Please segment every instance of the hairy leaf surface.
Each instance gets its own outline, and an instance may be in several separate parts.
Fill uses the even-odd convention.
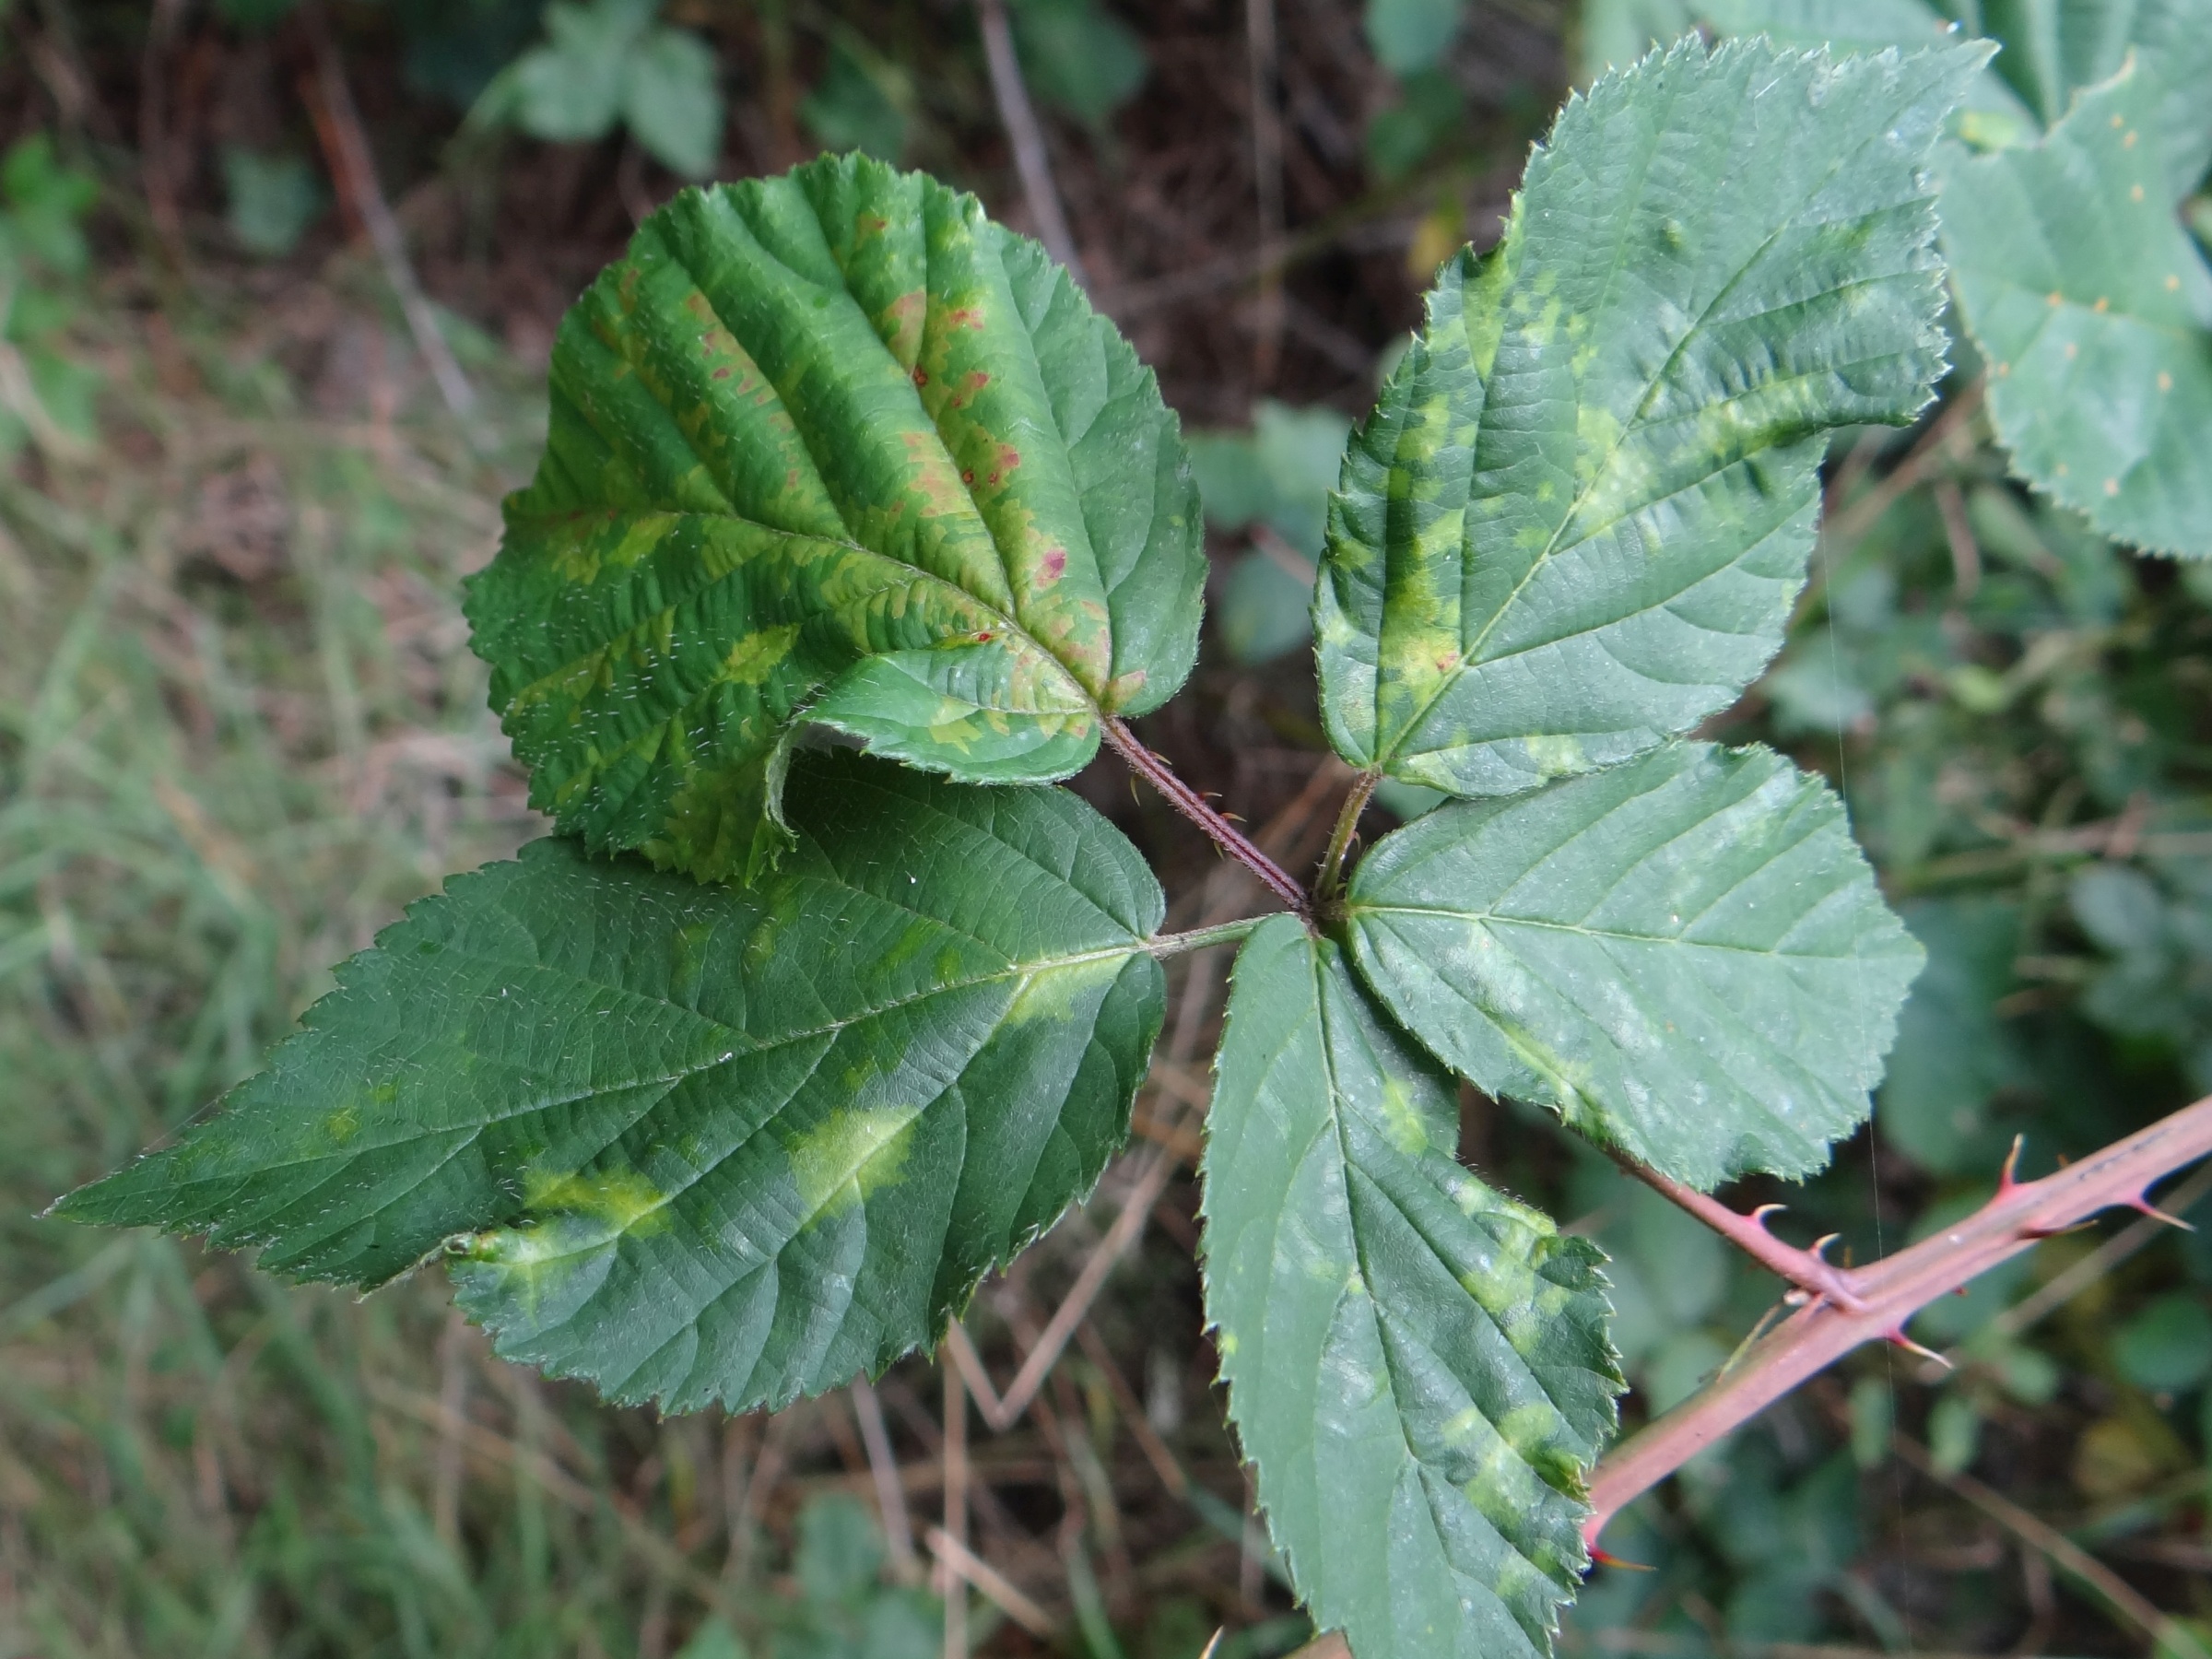
[[[1344,1629],[1359,1659],[1498,1659],[1547,1653],[1559,1606],[1571,1598],[1587,1559],[1579,1534],[1583,1478],[1613,1425],[1620,1378],[1606,1336],[1600,1252],[1583,1240],[1560,1237],[1548,1218],[1488,1189],[1453,1160],[1458,1112],[1451,1080],[1374,1009],[1333,942],[1310,938],[1296,921],[1278,917],[1253,934],[1237,961],[1204,1159],[1206,1297],[1236,1423],[1272,1533],[1318,1626]]]
[[[1778,44],[1795,48],[1827,48],[1834,53],[1877,53],[1892,47],[1909,53],[1957,39],[1960,25],[1923,0],[1700,0],[1695,13],[1720,32],[1731,35],[1767,35]],[[2041,124],[1993,63],[1967,84],[1953,127],[1975,142],[2033,136]]]
[[[508,1357],[596,1382],[612,1399],[741,1409],[840,1383],[934,1337],[978,1281],[1088,1189],[1120,1143],[1161,1016],[1162,972],[1143,947],[1163,914],[1158,885],[1124,837],[1065,791],[964,787],[849,756],[803,758],[790,782],[798,841],[775,878],[752,890],[699,884],[551,839],[449,885],[354,959],[264,1071],[182,1141],[65,1199],[63,1215],[206,1233],[220,1245],[261,1245],[263,1265],[308,1277],[381,1283],[446,1245],[463,1301]]]
[[[1800,1176],[1826,1163],[1829,1144],[1863,1120],[1922,952],[1884,902],[1831,790],[1771,751],[1677,743],[1631,763],[1503,801],[1449,804],[1389,836],[1357,867],[1347,894],[1347,933],[1356,964],[1388,1008],[1434,1053],[1486,1090],[1553,1106],[1574,1127],[1700,1189],[1752,1170]]]
[[[1315,609],[1325,713],[1333,743],[1352,762],[1463,795],[1507,794],[1640,752],[1732,700],[1775,651],[1813,539],[1823,435],[1836,425],[1910,420],[1944,362],[1933,198],[1921,171],[1945,115],[1988,53],[1983,45],[1841,62],[1747,40],[1709,53],[1693,39],[1605,79],[1570,104],[1531,162],[1502,243],[1488,258],[1453,261],[1429,299],[1427,324],[1347,451]]]
[[[2131,69],[2084,96],[2039,145],[1958,161],[1947,171],[1941,203],[1961,311],[1989,362],[1988,406],[2018,469],[2040,489],[2088,516],[2103,533],[2152,551],[2212,557],[2212,271],[2176,218],[2152,136],[2164,95],[2156,82]],[[2197,94],[2212,111],[2212,93],[2200,84]]]
[[[2063,6],[2007,0],[1990,7],[1983,21],[1985,30],[2005,44],[1992,69],[2013,84],[2047,128],[2061,124],[2082,95],[2133,63],[2147,85],[2140,112],[2145,136],[2167,171],[2170,199],[2182,195],[2203,176],[2212,151],[2212,0],[2071,0]]]
[[[1998,4],[1981,8],[1973,33],[1992,39],[2003,49],[1965,92],[1958,133],[1979,149],[2030,142],[2065,116],[2080,92],[2114,76],[2133,56],[2139,73],[2159,84],[2145,132],[2167,167],[2171,194],[2179,197],[2202,178],[2212,157],[2212,100],[2205,92],[2212,75],[2212,0],[2069,0],[2069,4]],[[1870,53],[1893,46],[1910,51],[1959,33],[1961,24],[1924,0],[1700,0],[1699,14],[1724,33],[1768,35],[1781,44]]]
[[[684,193],[653,217],[564,321],[553,357],[548,445],[535,483],[508,502],[505,545],[468,596],[477,651],[493,666],[492,700],[532,774],[533,801],[594,848],[630,848],[706,877],[754,869],[773,850],[780,746],[806,720],[859,735],[876,752],[971,782],[1040,782],[1071,775],[1096,751],[1101,717],[1154,709],[1180,686],[1194,658],[1205,565],[1197,503],[1175,420],[1128,346],[1035,244],[992,223],[973,198],[859,156],[825,158],[781,177]]]

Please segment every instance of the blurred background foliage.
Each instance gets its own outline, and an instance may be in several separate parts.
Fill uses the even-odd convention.
[[[406,901],[536,833],[458,619],[457,583],[496,544],[499,496],[528,473],[559,310],[651,207],[687,179],[774,171],[830,145],[934,168],[1030,226],[971,7],[955,0],[18,0],[0,16],[0,1658],[197,1654],[920,1659],[940,1649],[927,1532],[946,1479],[940,1376],[927,1359],[771,1419],[656,1418],[492,1362],[429,1272],[366,1299],[284,1287],[185,1242],[93,1236],[37,1218],[48,1199],[204,1111]],[[1848,434],[1830,457],[1829,527],[1787,650],[1715,736],[1773,743],[1829,773],[1929,957],[1870,1131],[1803,1190],[1750,1182],[1732,1202],[1787,1201],[1782,1230],[1863,1261],[1940,1226],[1986,1195],[2016,1135],[2039,1172],[2212,1086],[2212,580],[2109,544],[2008,480],[1965,351],[1941,404],[1915,431]],[[1154,364],[1191,434],[1217,559],[1209,646],[1194,685],[1146,734],[1288,860],[1315,857],[1342,780],[1318,732],[1303,609],[1340,448],[1453,247],[1492,241],[1530,140],[1585,64],[1678,24],[1636,0],[1006,0],[1012,37],[1094,296]],[[1560,1640],[1569,1653],[1852,1655],[1876,1651],[2115,1654],[2212,1636],[2212,1245],[2129,1216],[2044,1244],[1914,1322],[1921,1355],[1871,1350],[1777,1407],[1617,1524],[1608,1545],[1654,1571],[1599,1570]],[[1004,1434],[969,1424],[978,1651],[1135,1659],[1249,1659],[1302,1642],[1224,1431],[1197,1310],[1191,1159],[1223,963],[1202,957],[1186,972],[1138,1124],[1173,1171],[1155,1201],[1127,1171],[979,1300],[966,1324],[993,1375],[1008,1376],[1135,1190],[1148,1221],[1027,1416]],[[1688,1395],[1776,1308],[1777,1283],[1530,1112],[1468,1098],[1464,1156],[1609,1250],[1633,1421]],[[1258,909],[1259,897],[1165,811],[1105,768],[1077,783],[1157,860],[1182,919]],[[316,42],[342,64],[369,156],[474,411],[450,412],[380,258]],[[1376,807],[1368,835],[1430,804],[1409,790]],[[2211,1181],[2171,1195],[2212,1232]]]

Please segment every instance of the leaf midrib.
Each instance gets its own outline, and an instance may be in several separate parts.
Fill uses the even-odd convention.
[[[853,539],[853,528],[834,491],[829,489],[821,463],[822,444],[835,440],[799,419],[782,389],[763,374],[762,380],[774,390],[778,406],[791,422],[793,434],[805,448],[818,477],[825,483],[824,495],[847,534],[842,542],[895,565],[900,562],[879,551],[862,547]],[[1105,715],[1076,673],[1018,619],[992,602],[915,565],[910,568],[962,594],[994,616],[1053,663],[1075,685],[1085,702],[1100,720]],[[1018,610],[1021,596],[1008,549],[970,485],[963,484],[963,496],[991,544],[1010,602]],[[987,231],[972,237],[979,248],[988,240],[988,251],[1008,295],[1014,328],[1029,345],[1030,359],[1041,382],[1044,371],[1036,353],[1035,339],[1012,296],[1012,276],[1006,268],[1002,241]],[[688,261],[663,238],[669,257],[705,302],[715,321],[757,364],[759,357],[727,319]],[[867,324],[867,333],[883,357],[905,378],[906,371],[853,292],[841,263],[838,265],[841,291]],[[784,263],[767,241],[760,237],[743,213],[737,215],[763,258],[783,270],[795,281],[811,288],[819,286]],[[924,203],[924,296],[925,314],[929,296],[937,293],[935,241],[927,234],[928,206]],[[961,472],[948,446],[938,414],[917,398],[952,477]],[[1102,595],[1106,591],[1097,550],[1091,543],[1088,522],[1081,513],[1078,489],[1077,520],[1082,526],[1085,555]],[[1065,433],[1061,432],[1048,395],[1045,399],[1045,423],[1065,453],[1072,448]],[[684,432],[684,440],[702,466],[712,466],[688,432]],[[655,390],[654,396],[669,415],[671,425],[684,430],[673,409]],[[819,212],[810,202],[808,206],[827,241],[829,227],[821,222]],[[924,197],[932,185],[924,182]]]
[[[667,1072],[598,1083],[568,1093],[545,1097],[439,1133],[465,1134],[464,1147],[496,1124],[623,1090],[678,1084],[739,1060],[770,1053],[822,1037],[834,1037],[850,1027],[944,994],[980,988],[1004,980],[1031,978],[1094,962],[1147,954],[1147,941],[1134,938],[1130,944],[1026,961],[1010,961],[1001,970],[933,986],[872,1005],[850,1015],[736,1047],[712,1060]],[[680,1005],[578,975],[570,975],[571,982],[600,991],[613,991],[651,1007],[678,1011],[739,1044],[748,1043],[744,1032]],[[406,1140],[378,1140],[362,1137],[324,1155],[257,1161],[253,1173],[300,1168],[408,1144]],[[535,963],[516,963],[503,958],[457,953],[460,962],[539,972],[554,972]],[[206,1181],[238,1179],[234,1172],[195,1178]]]
[[[856,601],[871,598],[898,585],[927,584],[949,594],[994,619],[1004,631],[1019,640],[1064,678],[1095,719],[1107,718],[1097,700],[1066,666],[1033,635],[996,606],[922,566],[906,563],[851,539],[788,530],[750,518],[733,509],[722,512],[649,507],[635,512],[674,521],[699,520],[739,525],[780,540],[830,546],[872,561],[898,577],[853,596]],[[559,681],[587,658],[612,650],[669,617],[683,606],[746,576],[757,556],[747,556],[724,573],[684,592],[677,599],[624,629],[612,632],[597,644],[517,689],[510,704],[543,686]],[[604,511],[577,510],[535,515],[512,514],[509,523],[545,527],[572,520],[605,522]],[[712,692],[712,683],[684,700],[687,709]],[[958,636],[947,636],[943,643],[959,644]],[[834,616],[833,609],[815,613]]]
[[[1726,944],[1672,935],[1638,933],[1623,929],[1594,928],[1574,924],[1502,915],[1496,912],[1459,911],[1448,907],[1394,904],[1355,903],[1347,906],[1347,919],[1364,915],[1412,915],[1452,920],[1488,929],[1519,927],[1574,934],[1606,942],[1739,953],[1771,959],[1812,961],[1865,960],[1863,951],[1841,955]]]
[[[1430,1500],[1427,1505],[1441,1547],[1451,1534],[1436,1512],[1430,1478],[1441,1479],[1411,1441],[1396,1364],[1393,1359],[1391,1341],[1383,1327],[1388,1314],[1375,1292],[1370,1255],[1357,1216],[1362,1200],[1353,1190],[1351,1176],[1359,1167],[1354,1156],[1346,1123],[1346,1096],[1339,1080],[1327,993],[1328,968],[1321,947],[1309,943],[1303,946],[1312,978],[1316,1025],[1319,1030],[1328,1103],[1328,1127],[1337,1147],[1336,1183],[1343,1198],[1345,1219],[1369,1312],[1389,1380],[1392,1399],[1391,1420],[1397,1427],[1406,1464],[1416,1472]],[[1445,1261],[1415,1218],[1407,1214],[1371,1175],[1365,1179],[1380,1202],[1389,1203],[1407,1227],[1441,1262]],[[1564,1417],[1564,1411],[1547,1379],[1507,1339],[1502,1346],[1515,1357],[1553,1411]],[[1501,1433],[1499,1443],[1546,1488],[1558,1490]],[[1550,1577],[1519,1543],[1500,1530],[1496,1535],[1547,1583]],[[1468,1299],[1477,1314],[1504,1336],[1494,1316],[1469,1294]]]

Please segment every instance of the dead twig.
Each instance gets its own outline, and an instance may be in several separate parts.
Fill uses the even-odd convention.
[[[181,257],[184,248],[183,231],[176,197],[177,183],[168,130],[168,57],[184,10],[185,0],[154,0],[141,61],[139,137],[141,178],[150,222],[172,258]]]
[[[1043,1641],[1053,1641],[1058,1635],[1058,1627],[1038,1605],[993,1567],[942,1528],[932,1528],[928,1535],[928,1545],[949,1577],[957,1583],[972,1586],[1016,1623]],[[951,1646],[952,1606],[962,1598],[947,1591],[947,1659],[957,1653]]]
[[[451,1550],[459,1547],[459,1512],[463,1471],[463,1452],[459,1427],[465,1422],[468,1377],[465,1348],[468,1326],[458,1307],[451,1310],[439,1347],[441,1379],[439,1400],[440,1421],[433,1490],[433,1525],[438,1536]]]
[[[451,1419],[440,1402],[372,1377],[365,1384],[373,1402],[454,1439],[469,1452],[509,1469],[564,1506],[587,1518],[604,1513],[613,1517],[631,1551],[653,1571],[677,1584],[705,1606],[726,1614],[732,1610],[721,1585],[700,1571],[672,1542],[567,1472],[547,1453],[521,1444],[470,1418]]]
[[[911,1582],[917,1574],[917,1563],[899,1466],[891,1447],[881,1405],[865,1375],[855,1378],[849,1390],[869,1464],[894,1571],[902,1582]]]
[[[1277,102],[1277,34],[1274,0],[1245,0],[1248,85],[1259,247],[1264,263],[1254,314],[1253,384],[1267,387],[1276,377],[1286,318],[1279,255],[1285,230],[1282,126]]]
[[[1940,1471],[1927,1449],[1902,1434],[1892,1436],[1892,1446],[1903,1462],[1958,1495],[2048,1559],[2053,1567],[2088,1587],[2122,1618],[2171,1653],[2195,1659],[2212,1659],[2204,1645],[2178,1620],[2161,1611],[2116,1573],[2048,1524],[1968,1475]]]
[[[403,235],[382,190],[368,141],[351,97],[341,57],[319,7],[310,4],[298,14],[314,60],[314,75],[300,83],[304,100],[335,178],[368,235],[412,335],[450,411],[465,418],[475,408],[475,394],[443,336],[413,270]]]
[[[1179,1500],[1190,1490],[1189,1477],[1153,1425],[1102,1337],[1087,1319],[1077,1331],[1077,1340],[1084,1352],[1100,1372],[1140,1449],[1167,1490]]]
[[[1902,461],[1865,494],[1840,507],[1823,527],[1823,535],[1840,545],[1850,543],[1879,518],[1900,497],[1920,483],[1960,440],[1968,436],[1964,429],[1980,409],[1985,394],[1985,382],[1978,379],[1944,407]]]
[[[1963,605],[1978,591],[1982,571],[1979,546],[1969,519],[1963,493],[1951,478],[1937,479],[1931,489],[1944,527],[1953,564],[1955,601]]]
[[[979,20],[995,106],[1012,148],[1028,213],[1047,253],[1066,268],[1078,287],[1088,288],[1088,277],[1074,241],[1051,169],[1045,139],[1023,79],[1004,0],[978,0]]]
[[[975,1396],[976,1407],[994,1431],[1003,1433],[1023,1416],[1113,1268],[1141,1235],[1146,1220],[1182,1160],[1170,1147],[1160,1146],[1148,1154],[1112,1227],[1092,1251],[1082,1270],[1002,1396],[994,1388],[964,1329],[956,1323],[947,1332],[947,1349]]]
[[[957,1549],[959,1559],[971,1559],[967,1549],[968,1516],[967,1491],[967,1402],[960,1366],[940,1365],[943,1381],[942,1462],[945,1474],[943,1488],[943,1526],[930,1531],[929,1544],[947,1571],[944,1588],[943,1659],[966,1659],[969,1651],[965,1583],[972,1582],[968,1575],[952,1571],[950,1550]],[[956,1322],[950,1331],[958,1338],[961,1329]]]

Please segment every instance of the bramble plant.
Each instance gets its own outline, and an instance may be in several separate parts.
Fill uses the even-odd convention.
[[[1946,367],[1932,149],[1988,46],[1838,59],[1753,40],[1657,53],[1571,101],[1532,160],[1500,248],[1445,265],[1419,335],[1347,448],[1312,608],[1326,730],[1357,776],[1313,881],[1281,871],[1127,724],[1173,697],[1195,662],[1206,564],[1192,468],[1149,371],[1044,253],[935,181],[852,156],[677,198],[570,313],[554,351],[547,453],[467,606],[507,731],[559,832],[424,900],[349,964],[268,1065],[182,1141],[60,1201],[65,1217],[203,1232],[294,1276],[376,1286],[441,1256],[500,1354],[664,1409],[778,1407],[941,1340],[979,1284],[1088,1193],[1127,1136],[1177,953],[1240,944],[1203,1159],[1206,1307],[1260,1501],[1301,1599],[1360,1656],[1543,1653],[1604,1517],[1790,1385],[2007,1255],[2212,1149],[2212,1106],[2197,1105],[1872,1268],[1832,1267],[1703,1194],[1736,1174],[1804,1175],[1863,1120],[1921,951],[1886,905],[1827,785],[1776,754],[1691,740],[1778,649],[1814,543],[1829,432],[1915,419]],[[1621,1388],[1599,1251],[1459,1165],[1454,1077],[1554,1112],[1794,1285],[1799,1308],[1711,1390],[1601,1464]],[[1257,877],[1284,912],[1179,934],[1137,850],[1059,782],[1109,747]],[[1457,797],[1351,859],[1362,807],[1385,781]]]

